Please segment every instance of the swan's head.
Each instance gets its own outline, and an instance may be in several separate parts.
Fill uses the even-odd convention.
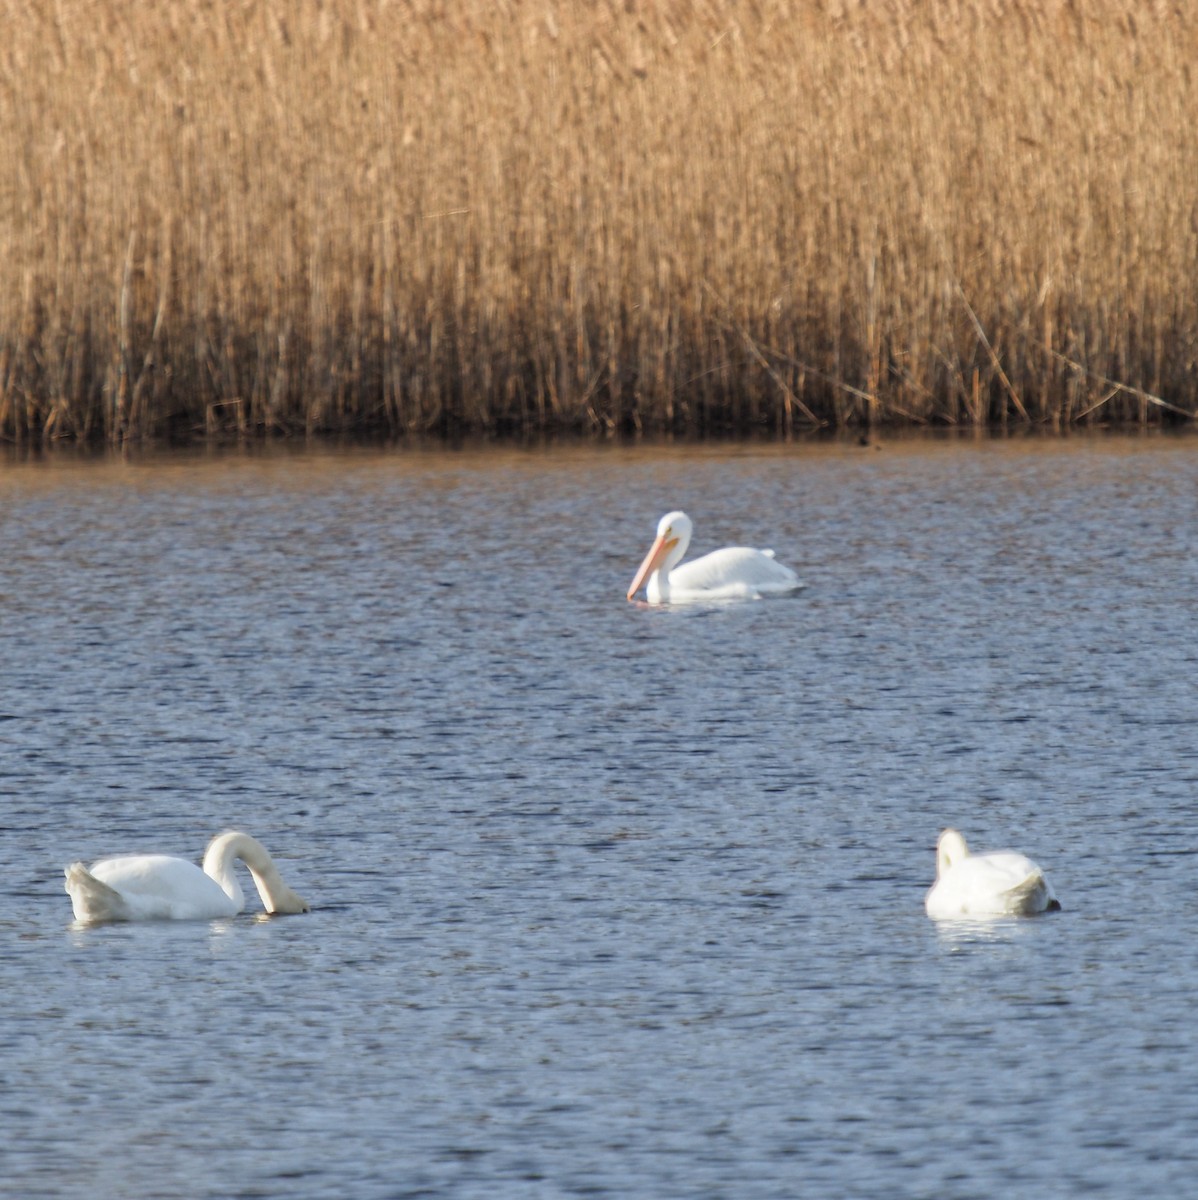
[[[288,886],[284,884],[280,890],[276,889],[265,903],[268,912],[272,914],[291,914],[306,913],[310,911],[310,905]]]
[[[967,857],[969,853],[965,839],[959,832],[950,828],[944,830],[940,835],[937,846],[937,875],[938,879],[947,871]]]
[[[640,588],[653,573],[660,570],[667,574],[683,558],[689,545],[693,529],[691,520],[682,511],[673,511],[662,517],[658,524],[655,540],[639,568],[627,593],[627,599],[631,601]]]

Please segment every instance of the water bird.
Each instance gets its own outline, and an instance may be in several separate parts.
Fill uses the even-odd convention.
[[[80,922],[209,919],[233,916],[245,909],[245,898],[234,867],[238,859],[248,867],[267,912],[274,914],[308,912],[310,906],[283,881],[268,851],[255,839],[244,832],[230,831],[216,836],[206,848],[202,868],[183,858],[157,854],[109,857],[88,867],[78,861],[65,868],[65,891],[70,895],[75,917]]]
[[[1032,915],[1061,907],[1041,867],[1025,855],[1011,851],[1002,851],[971,854],[960,831],[949,828],[942,831],[937,846],[937,878],[927,894],[925,905],[928,916],[939,919],[945,918]]]
[[[750,599],[789,594],[803,587],[795,571],[774,560],[774,551],[737,547],[722,548],[679,566],[689,546],[694,525],[684,512],[674,511],[663,516],[657,526],[656,538],[628,589],[627,599],[632,600],[643,584],[646,589],[646,597],[650,605],[744,598]]]

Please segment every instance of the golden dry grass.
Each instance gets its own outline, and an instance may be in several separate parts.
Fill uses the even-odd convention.
[[[658,0],[641,3],[335,0],[49,0],[0,0],[0,237],[0,435],[10,439],[159,437],[206,431],[627,430],[788,430],[810,424],[1049,422],[1155,419],[1198,407],[1198,187],[1198,19],[1189,5],[1113,0],[794,0]]]

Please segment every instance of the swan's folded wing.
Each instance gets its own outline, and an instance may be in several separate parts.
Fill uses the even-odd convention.
[[[127,921],[131,916],[127,902],[120,893],[90,873],[82,862],[75,862],[65,869],[65,890],[71,898],[75,919],[81,921]]]
[[[1029,872],[1026,877],[1006,892],[1008,912],[1018,914],[1031,914],[1043,912],[1053,907],[1060,907],[1043,871],[1032,863],[1034,869]]]

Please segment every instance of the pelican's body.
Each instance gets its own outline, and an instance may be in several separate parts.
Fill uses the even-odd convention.
[[[925,906],[928,916],[938,919],[1030,915],[1061,908],[1041,867],[1023,854],[1007,851],[971,854],[963,836],[954,829],[946,829],[940,836],[937,847],[937,879],[927,894]]]
[[[202,868],[183,858],[156,854],[115,857],[98,861],[89,869],[79,861],[65,869],[65,889],[71,898],[75,919],[88,922],[169,919],[209,919],[232,916],[244,910],[245,898],[235,872],[235,861],[239,859],[248,866],[266,910],[271,913],[308,912],[309,906],[285,884],[266,849],[246,833],[230,832],[217,836],[206,850]]]
[[[689,545],[693,530],[692,522],[684,513],[676,511],[665,515],[659,523],[655,540],[626,594],[630,601],[644,585],[648,602],[652,605],[737,599],[750,599],[789,594],[804,586],[794,571],[775,560],[773,551],[738,547],[720,549],[686,563],[681,562]]]

